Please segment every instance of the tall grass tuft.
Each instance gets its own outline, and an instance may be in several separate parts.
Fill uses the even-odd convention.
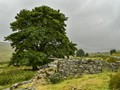
[[[120,90],[120,72],[115,73],[117,74],[111,75],[109,85],[109,89],[112,90]]]
[[[0,73],[0,85],[6,85],[15,83],[28,80],[32,78],[34,76],[35,72],[31,71],[19,70],[11,70],[7,72],[4,72]]]

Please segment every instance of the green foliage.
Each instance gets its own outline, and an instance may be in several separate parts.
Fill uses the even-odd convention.
[[[119,59],[112,57],[111,57],[106,60],[109,62],[115,62],[119,60]]]
[[[110,90],[120,90],[120,72],[116,73],[115,75],[111,75],[109,85]]]
[[[19,12],[15,18],[16,20],[10,24],[13,32],[14,33],[4,38],[12,43],[11,44],[11,45],[15,50],[11,59],[11,64],[19,66],[20,65],[26,65],[33,66],[33,68],[49,62],[48,57],[62,57],[72,55],[74,55],[74,51],[76,50],[75,44],[69,41],[68,37],[66,35],[66,28],[65,30],[66,25],[65,22],[67,19],[64,14],[60,13],[60,11],[58,10],[54,10],[51,8],[46,6],[42,6],[40,7],[36,7],[30,11],[31,10],[28,10],[24,9]]]
[[[45,64],[46,57],[44,53],[39,52],[32,50],[28,51],[24,51],[20,53],[15,54],[13,53],[14,54],[11,60],[10,64],[13,64],[17,66],[21,65],[25,65],[29,66],[32,65],[32,66],[36,65],[34,66],[39,65]],[[20,57],[17,59],[15,58]]]
[[[117,52],[115,51],[117,50],[114,49],[110,50],[110,55],[112,55],[112,54]]]
[[[71,89],[78,90],[109,90],[108,86],[108,82],[110,78],[109,77],[110,74],[114,74],[111,72],[103,72],[103,73],[88,75],[83,75],[83,76],[79,78],[75,78],[67,79],[57,84],[51,84],[41,85],[39,83],[37,87],[36,85],[36,90],[73,90]]]
[[[61,82],[63,79],[63,77],[58,73],[53,73],[55,74],[51,75],[48,77],[51,83],[54,84]]]
[[[7,72],[4,72],[0,73],[0,85],[4,85],[13,84],[18,82],[25,81],[30,79],[34,76],[34,72],[33,71],[29,71],[17,70],[11,70]]]
[[[77,49],[76,56],[80,57],[85,56],[85,52],[81,49],[79,49],[78,51]]]

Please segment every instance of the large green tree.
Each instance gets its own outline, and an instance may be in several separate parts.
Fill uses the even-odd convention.
[[[17,65],[25,65],[32,66],[34,70],[38,68],[36,67],[47,63],[51,61],[47,58],[53,57],[57,57],[60,58],[65,56],[74,55],[74,53],[76,49],[75,44],[70,41],[66,35],[66,31],[65,27],[66,27],[65,21],[68,19],[64,14],[59,11],[61,10],[55,10],[47,6],[43,6],[39,7],[35,7],[34,9],[30,10],[23,9],[16,15],[15,20],[15,21],[10,24],[13,32],[14,33],[4,38],[12,43],[11,44],[11,45],[15,50],[11,59],[11,60],[10,64]]]

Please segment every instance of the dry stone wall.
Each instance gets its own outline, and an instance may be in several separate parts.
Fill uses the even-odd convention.
[[[118,62],[110,63],[105,61],[99,60],[58,60],[57,67],[57,72],[58,72],[64,76],[75,75],[91,74],[93,74],[100,73],[106,70],[112,71],[116,71],[118,70],[120,66],[120,62]]]

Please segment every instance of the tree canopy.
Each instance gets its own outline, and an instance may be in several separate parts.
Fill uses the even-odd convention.
[[[15,21],[11,23],[10,24],[11,28],[13,32],[12,34],[4,38],[12,43],[11,44],[11,45],[15,50],[11,59],[11,60],[10,64],[17,65],[28,65],[33,67],[34,70],[37,66],[45,64],[49,62],[50,62],[49,57],[55,57],[60,58],[66,56],[73,55],[76,49],[75,45],[77,44],[72,43],[66,35],[66,31],[65,26],[66,28],[65,20],[66,22],[68,18],[62,13],[61,14],[60,10],[55,10],[47,6],[43,6],[39,7],[35,7],[34,9],[30,10],[22,9],[15,17]]]
[[[79,49],[78,51],[77,49],[76,56],[80,57],[85,56],[85,53],[83,49]]]
[[[110,55],[113,55],[111,54],[118,52],[114,49],[113,49],[111,50],[110,51]]]

